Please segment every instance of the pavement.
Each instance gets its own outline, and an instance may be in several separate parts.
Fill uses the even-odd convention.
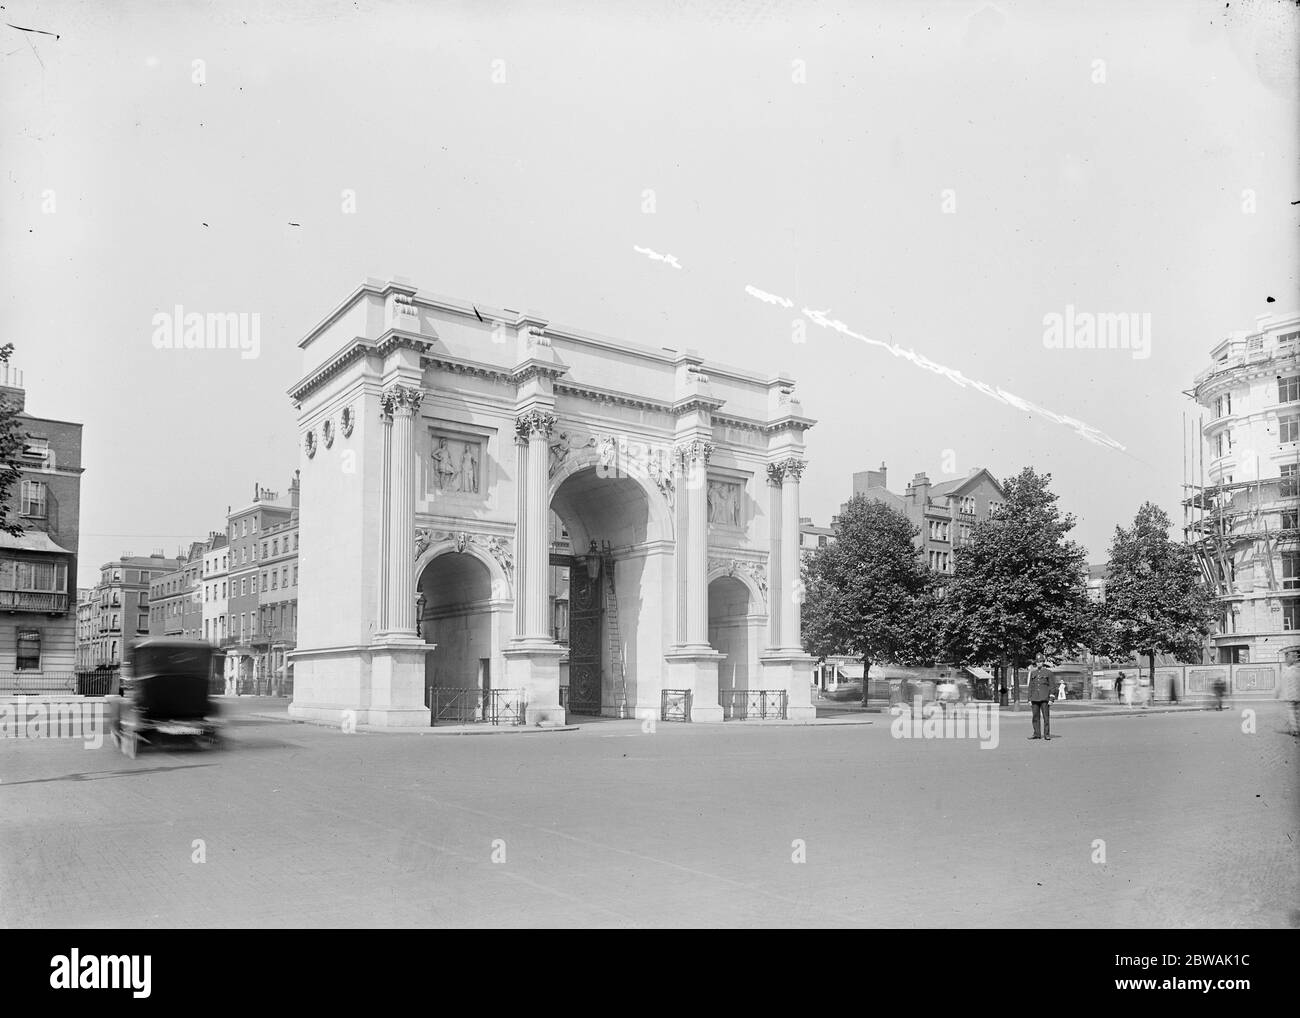
[[[148,750],[134,760],[72,740],[0,739],[0,927],[905,927],[1296,928],[1300,922],[1300,748],[1278,704],[1254,704],[1254,728],[1238,709],[1053,718],[1051,743],[1028,741],[1029,712],[999,716],[999,742],[990,750],[973,738],[895,738],[893,720],[877,714],[869,724],[779,726],[761,723],[701,725],[591,719],[551,738],[450,738],[354,733],[272,717],[283,705],[243,698],[229,703],[229,750]]]

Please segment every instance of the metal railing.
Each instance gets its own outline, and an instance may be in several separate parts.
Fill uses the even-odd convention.
[[[117,687],[119,672],[115,670],[98,670],[75,673],[75,683],[77,693],[88,696],[104,696],[114,692]]]
[[[788,696],[787,690],[758,690],[720,690],[719,698],[723,711],[723,720],[763,719],[770,720],[776,719],[786,720]]]
[[[665,721],[689,722],[691,717],[692,690],[684,689],[663,689],[661,693],[661,711],[660,720]]]
[[[68,609],[68,593],[43,592],[3,589],[0,592],[0,609],[53,613],[65,613]]]
[[[427,702],[430,709],[432,725],[484,723],[494,725],[516,726],[525,724],[525,697],[522,689],[493,689],[432,687],[427,687]]]
[[[20,670],[9,672],[0,672],[0,693],[28,695],[78,693],[78,676],[72,672],[49,672]]]

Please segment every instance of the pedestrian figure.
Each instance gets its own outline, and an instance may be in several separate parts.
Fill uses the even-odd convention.
[[[1179,700],[1177,689],[1177,681],[1176,677],[1170,677],[1170,694],[1169,698],[1171,703],[1177,703]]]
[[[1291,710],[1290,725],[1290,734],[1300,737],[1300,647],[1290,647],[1283,652],[1282,659],[1281,679],[1278,689],[1278,698],[1289,702]]]
[[[1225,680],[1219,678],[1214,681],[1213,689],[1216,700],[1216,710],[1222,710],[1224,706],[1224,700],[1227,688]]]
[[[1062,679],[1059,684],[1057,695],[1057,699],[1062,700],[1066,699],[1067,693],[1066,685]]]
[[[1115,681],[1114,688],[1115,698],[1118,702],[1121,698],[1123,693],[1125,682],[1125,673],[1120,671]]]
[[[940,703],[945,716],[947,715],[950,705],[955,709],[959,696],[958,686],[951,678],[945,677],[938,685],[936,691],[937,698]]]
[[[1046,666],[1046,660],[1040,655],[1029,677],[1028,694],[1032,707],[1032,722],[1034,734],[1029,737],[1031,741],[1040,738],[1050,742],[1050,701],[1053,676]]]

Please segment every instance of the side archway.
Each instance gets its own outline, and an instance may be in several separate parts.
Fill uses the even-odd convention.
[[[435,647],[425,658],[426,699],[430,699],[429,689],[492,689],[504,685],[504,661],[502,650],[512,631],[513,605],[511,578],[496,555],[462,535],[430,545],[417,559],[416,571],[420,629],[423,640]]]

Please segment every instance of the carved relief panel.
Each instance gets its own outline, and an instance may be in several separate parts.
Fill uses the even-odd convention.
[[[425,460],[426,492],[431,497],[447,496],[480,497],[484,494],[484,464],[485,440],[481,437],[433,429],[430,433],[430,450]]]

